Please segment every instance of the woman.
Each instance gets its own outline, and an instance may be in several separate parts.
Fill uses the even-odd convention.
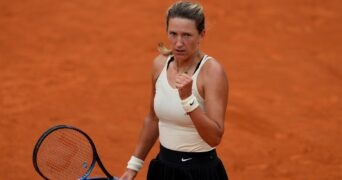
[[[150,111],[144,122],[138,143],[132,157],[128,163],[127,169],[119,180],[129,180],[133,179],[142,166],[145,158],[159,136],[160,142],[160,151],[157,157],[150,162],[147,178],[149,180],[226,180],[228,178],[222,163],[216,154],[215,147],[220,143],[224,130],[224,122],[228,96],[228,84],[226,75],[222,67],[216,60],[200,51],[200,44],[204,37],[205,33],[205,19],[202,7],[198,4],[187,2],[177,2],[169,8],[166,19],[167,25],[167,32],[171,50],[167,50],[164,46],[160,46],[161,55],[155,58],[153,65],[152,76],[152,91]]]

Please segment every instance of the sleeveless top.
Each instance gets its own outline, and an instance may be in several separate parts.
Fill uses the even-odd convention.
[[[178,90],[170,85],[167,78],[167,70],[169,62],[172,58],[172,56],[169,56],[166,63],[157,80],[155,87],[156,91],[154,99],[154,108],[156,115],[159,119],[159,138],[161,145],[168,149],[176,151],[189,152],[204,152],[212,150],[214,148],[208,145],[200,136],[189,115],[187,115],[183,108],[181,104],[181,100],[179,96]],[[200,105],[199,108],[204,109],[204,99],[200,95],[197,88],[197,78],[200,71],[203,65],[211,57],[205,55],[201,61],[197,71],[193,74],[192,78],[193,80],[192,91],[194,95],[197,99]]]

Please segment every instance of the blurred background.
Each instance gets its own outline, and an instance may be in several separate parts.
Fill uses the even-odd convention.
[[[8,1],[0,0],[0,169],[1,179],[41,179],[35,171],[32,164],[32,151],[39,136],[48,128],[57,124],[69,124],[81,128],[93,138],[101,158],[108,170],[118,176],[125,170],[126,164],[134,149],[144,117],[148,112],[151,87],[151,66],[153,58],[158,54],[156,47],[159,42],[166,42],[165,14],[168,7],[175,1],[167,0],[161,1],[147,0],[135,1],[113,0],[14,0]],[[213,1],[201,0],[200,3],[204,6],[207,20],[207,33],[202,45],[202,50],[219,61],[224,67],[229,77],[230,91],[225,133],[221,144],[217,148],[232,180],[259,180],[270,179],[313,180],[318,179],[337,180],[342,179],[342,146],[341,141],[342,95],[342,53],[342,0],[217,0]],[[148,162],[136,179],[141,180],[145,179]],[[158,143],[146,159],[147,162],[157,154]]]

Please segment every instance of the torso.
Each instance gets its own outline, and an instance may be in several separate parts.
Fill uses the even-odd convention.
[[[199,135],[190,117],[186,114],[181,105],[180,100],[181,102],[177,89],[175,89],[174,82],[176,73],[173,68],[167,69],[167,62],[171,59],[168,57],[155,83],[155,87],[154,108],[156,114],[159,120],[160,141],[162,145],[169,149],[178,151],[193,152],[200,152],[212,150],[213,148],[208,145]],[[203,86],[200,82],[200,73],[203,66],[210,58],[207,56],[205,56],[201,63],[198,70],[192,75],[193,79],[193,93],[196,97],[200,104],[200,108],[204,109]]]

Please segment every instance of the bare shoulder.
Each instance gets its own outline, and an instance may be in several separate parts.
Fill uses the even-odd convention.
[[[161,72],[163,68],[164,67],[167,60],[167,58],[168,56],[163,55],[159,54],[161,55],[156,56],[153,61],[152,70],[153,79],[156,80]]]
[[[228,81],[227,75],[223,67],[216,59],[212,58],[210,58],[203,66],[204,76],[203,78],[208,80],[211,81],[214,79],[217,81]]]

